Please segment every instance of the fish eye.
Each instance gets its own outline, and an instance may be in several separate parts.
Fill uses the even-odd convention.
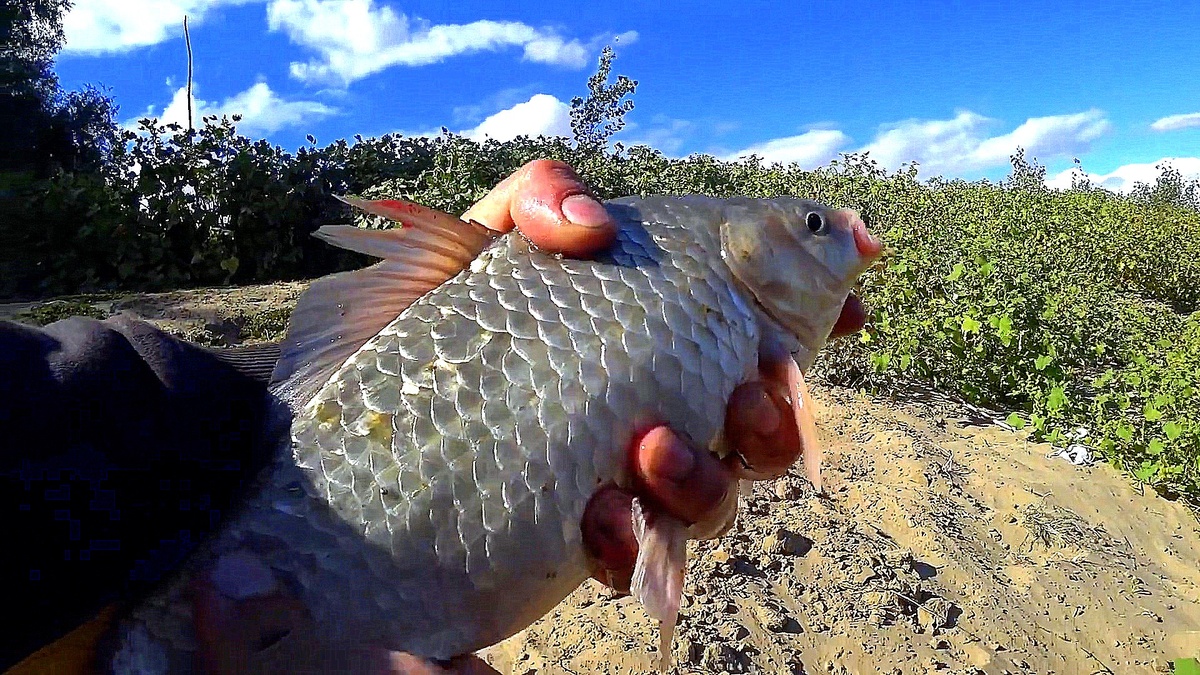
[[[812,233],[819,235],[825,234],[827,229],[825,219],[819,212],[814,211],[808,213],[805,220],[807,226]]]

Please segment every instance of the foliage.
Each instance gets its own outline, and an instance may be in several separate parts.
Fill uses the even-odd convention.
[[[4,276],[7,294],[34,295],[115,289],[157,290],[181,287],[309,277],[362,264],[361,256],[336,251],[309,236],[318,226],[337,219],[343,207],[329,195],[359,192],[389,176],[418,175],[434,159],[427,140],[388,136],[352,144],[342,140],[323,148],[303,147],[293,154],[262,140],[253,141],[236,133],[233,119],[208,117],[196,132],[143,119],[139,133],[125,132],[114,149],[112,160],[98,173],[62,173],[34,184],[17,204],[20,214],[13,220],[29,225],[8,235],[19,254]]]
[[[19,314],[14,317],[17,321],[38,326],[45,326],[60,320],[75,316],[81,316],[102,319],[107,317],[107,313],[86,301],[78,300],[61,299],[38,304],[26,311]]]
[[[611,136],[625,127],[624,116],[634,108],[632,100],[621,100],[635,92],[638,82],[621,74],[613,85],[607,82],[615,55],[611,47],[606,45],[599,60],[597,72],[588,79],[589,94],[586,98],[576,97],[571,100],[571,125],[574,137],[579,145],[586,148],[603,148]]]
[[[92,170],[105,160],[116,136],[115,105],[94,86],[75,92],[62,91],[52,69],[54,57],[63,45],[62,17],[71,7],[70,0],[11,0],[0,7],[0,119],[5,120],[5,133],[0,136],[0,172],[30,172],[37,177],[49,177],[56,169]]]
[[[1013,171],[1003,182],[920,181],[914,164],[889,173],[865,155],[848,155],[812,172],[750,158],[728,163],[703,154],[675,160],[650,147],[604,149],[632,104],[622,100],[637,84],[624,78],[607,86],[612,52],[606,51],[587,100],[574,101],[573,126],[578,140],[540,137],[480,143],[448,133],[436,138],[383,137],[317,146],[315,140],[294,152],[237,134],[236,119],[206,118],[194,132],[144,119],[138,132],[122,132],[103,144],[103,123],[79,138],[108,149],[92,171],[0,172],[0,224],[0,294],[35,296],[102,290],[150,290],[308,278],[365,264],[364,257],[334,249],[309,236],[319,225],[347,220],[350,211],[331,197],[336,193],[405,198],[459,214],[511,172],[535,158],[559,159],[573,165],[602,199],[631,194],[797,195],[859,210],[892,251],[887,260],[865,275],[863,292],[871,323],[857,338],[839,341],[826,349],[820,368],[833,381],[885,391],[918,379],[977,403],[1000,408],[1038,437],[1060,442],[1068,430],[1086,425],[1095,448],[1142,481],[1200,499],[1200,298],[1200,184],[1168,168],[1157,181],[1123,197],[1081,181],[1065,192],[1045,187],[1045,169],[1019,152],[1012,157]],[[251,329],[265,336],[277,334],[282,315]]]

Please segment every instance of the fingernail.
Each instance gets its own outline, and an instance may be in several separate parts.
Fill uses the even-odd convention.
[[[695,458],[691,450],[675,435],[664,429],[660,428],[647,436],[647,441],[654,441],[660,446],[656,462],[653,468],[655,475],[672,482],[680,483],[691,476],[695,465]],[[665,438],[661,434],[665,434]]]
[[[611,219],[602,204],[588,195],[580,194],[567,197],[562,203],[562,210],[565,217],[574,224],[584,227],[600,227],[606,225]]]
[[[258,557],[241,550],[221,556],[217,561],[211,575],[212,582],[218,592],[233,600],[241,600],[268,595],[276,589],[276,581],[271,571]]]

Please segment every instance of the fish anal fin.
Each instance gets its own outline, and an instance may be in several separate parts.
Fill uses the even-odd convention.
[[[823,453],[817,434],[816,425],[812,410],[813,402],[799,365],[788,357],[786,367],[788,388],[802,448],[802,459],[807,477],[817,493],[822,493],[821,465]]]

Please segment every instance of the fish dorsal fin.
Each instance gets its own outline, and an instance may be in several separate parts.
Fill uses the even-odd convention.
[[[313,235],[337,247],[383,258],[383,262],[364,269],[335,274],[316,281],[299,297],[271,379],[273,390],[291,405],[304,405],[353,354],[419,298],[465,269],[499,234],[475,222],[467,222],[446,213],[407,202],[395,200],[370,201],[339,197],[342,201],[373,214],[400,222],[399,228],[372,230],[349,226],[323,226]]]

